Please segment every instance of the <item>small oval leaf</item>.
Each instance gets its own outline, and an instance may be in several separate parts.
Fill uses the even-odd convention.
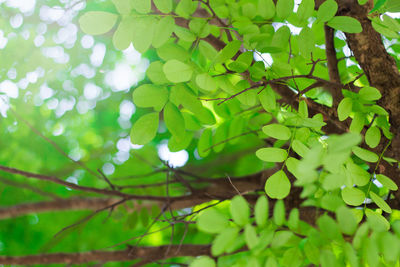
[[[291,184],[284,171],[280,170],[268,178],[265,185],[265,191],[269,197],[276,199],[282,199],[286,197],[289,193],[290,192]]]

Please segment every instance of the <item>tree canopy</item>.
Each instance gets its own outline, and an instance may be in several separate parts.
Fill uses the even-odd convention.
[[[399,0],[171,0],[0,0],[0,201],[0,265],[149,266],[188,266],[192,267],[235,266],[398,266],[400,262],[400,86],[400,15]]]

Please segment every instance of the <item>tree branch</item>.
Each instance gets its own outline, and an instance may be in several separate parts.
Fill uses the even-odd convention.
[[[16,205],[15,206],[3,207],[0,208],[0,219],[4,219],[22,216],[27,214],[59,211],[76,210],[96,210],[113,204],[119,201],[118,199],[108,198],[71,198],[69,199],[62,199],[51,201],[44,201],[33,203],[28,203]]]
[[[325,39],[327,63],[330,80],[333,83],[341,84],[341,82],[338,67],[338,62],[334,45],[334,30],[330,27],[325,25],[324,27],[325,35]],[[341,92],[340,87],[331,87],[331,92],[333,100],[333,108],[335,108],[336,109],[339,103],[339,99],[341,99]]]
[[[0,264],[17,265],[31,265],[38,264],[36,265],[53,264],[81,264],[93,262],[97,262],[102,263],[111,262],[139,260],[142,262],[150,262],[168,258],[189,256],[210,255],[210,245],[199,245],[185,244],[183,245],[166,245],[155,247],[132,247],[125,250],[109,251],[94,251],[79,253],[63,253],[45,254],[22,256],[8,257],[10,256],[0,256]],[[165,252],[169,250],[167,254]]]
[[[194,188],[193,194],[176,197],[152,196],[130,195],[121,198],[128,200],[145,200],[150,201],[162,207],[169,198],[171,210],[177,210],[193,206],[214,200],[223,200],[230,199],[238,193],[232,187],[230,183],[225,177],[208,180],[209,185],[204,188]],[[45,201],[34,203],[29,203],[0,208],[0,219],[4,219],[21,216],[32,213],[37,213],[55,211],[78,210],[98,210],[111,205],[121,200],[118,196],[113,196],[116,198],[78,198],[62,199],[51,201]],[[240,177],[231,178],[232,182],[239,191],[245,193],[254,192],[264,187],[265,179],[276,171],[275,169],[270,169],[261,173]],[[0,165],[0,169],[5,167]]]

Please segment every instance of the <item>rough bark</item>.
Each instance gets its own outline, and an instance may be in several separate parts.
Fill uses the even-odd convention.
[[[340,7],[339,13],[342,15],[348,15],[354,17],[361,23],[363,30],[361,33],[353,34],[346,34],[347,42],[361,68],[362,68],[371,86],[375,87],[382,93],[382,98],[378,103],[388,111],[390,115],[391,132],[395,134],[390,148],[387,155],[400,160],[400,74],[394,58],[389,55],[385,48],[380,34],[374,30],[368,16],[368,12],[373,8],[373,1],[370,0],[367,4],[360,6],[356,0],[339,1]]]

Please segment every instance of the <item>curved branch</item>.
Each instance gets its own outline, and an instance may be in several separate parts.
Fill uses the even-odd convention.
[[[195,188],[192,194],[177,197],[173,197],[135,196],[130,195],[122,198],[126,200],[141,200],[150,201],[161,207],[169,200],[171,209],[177,210],[195,206],[213,200],[224,200],[229,199],[238,194],[227,178],[222,178],[216,178],[208,181],[209,185],[204,188],[198,189]],[[34,203],[28,203],[5,207],[0,207],[0,219],[4,219],[26,215],[26,214],[56,211],[77,210],[98,210],[114,204],[121,200],[121,198],[82,198],[59,199],[51,201],[45,201]],[[245,193],[254,192],[263,188],[266,177],[271,175],[277,170],[271,169],[263,172],[241,177],[231,178],[233,184],[240,192]],[[0,165],[0,169],[5,167]]]
[[[118,199],[108,198],[71,198],[69,199],[60,199],[52,201],[44,201],[33,203],[28,203],[16,205],[15,206],[3,207],[0,208],[0,219],[4,219],[22,216],[27,214],[36,213],[40,213],[54,211],[81,210],[95,210],[100,209],[106,206],[109,206],[119,201]]]

